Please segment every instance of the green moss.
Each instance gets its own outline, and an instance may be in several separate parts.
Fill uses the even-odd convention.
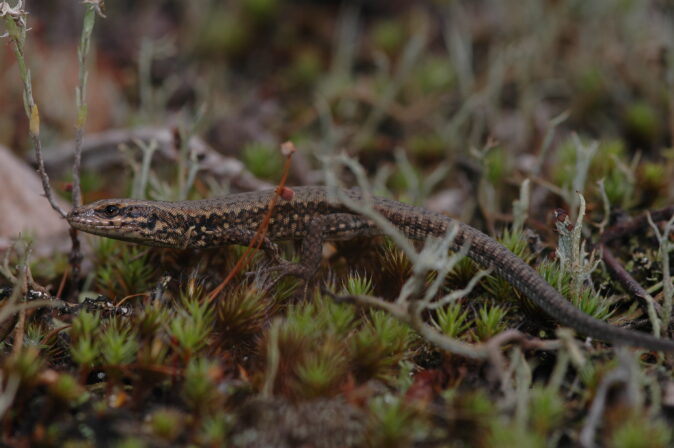
[[[600,200],[598,190],[595,186],[600,179],[604,179],[605,190],[611,204],[624,207],[629,205],[634,195],[634,184],[625,171],[630,165],[625,144],[622,140],[608,140],[600,142],[597,152],[591,162],[583,188],[584,193],[592,199]],[[577,157],[575,144],[572,138],[561,144],[557,152],[556,163],[552,175],[557,185],[568,188],[574,185],[574,180],[578,171],[576,164]]]
[[[415,79],[420,88],[422,94],[428,94],[436,92],[447,91],[452,88],[455,81],[455,74],[449,58],[444,56],[430,56],[425,58],[415,71]]]
[[[567,139],[557,148],[556,157],[556,162],[553,166],[553,170],[551,174],[556,184],[560,186],[567,186],[572,184],[575,175],[576,149],[572,139]]]
[[[215,317],[213,308],[208,302],[195,299],[185,298],[182,302],[182,309],[179,310],[176,316],[172,318],[169,324],[170,332],[177,342],[184,356],[189,357],[208,345],[208,338],[212,331],[212,326]]]
[[[607,446],[614,448],[663,448],[671,446],[672,432],[671,428],[663,421],[649,418],[643,415],[635,415],[617,427],[610,436]]]
[[[134,246],[111,239],[100,238],[95,246],[96,270],[96,284],[106,296],[114,297],[120,294],[124,297],[143,291],[148,290],[155,268],[149,259],[149,253],[147,248],[140,246]]]
[[[380,342],[386,347],[389,354],[395,356],[401,355],[408,348],[408,344],[412,341],[414,334],[408,326],[383,311],[375,310],[370,313],[371,327]]]
[[[668,174],[668,164],[661,162],[645,162],[639,167],[637,183],[642,200],[648,204],[652,203],[666,191],[669,181]]]
[[[197,38],[195,42],[195,49],[197,53],[207,57],[212,57],[233,56],[238,55],[249,46],[252,40],[252,33],[253,29],[248,22],[230,8],[216,8],[206,15],[206,22],[199,28]]]
[[[278,149],[267,144],[261,143],[249,143],[244,148],[241,155],[243,163],[254,175],[260,178],[270,180],[277,180],[282,175],[283,161],[283,157]]]
[[[135,358],[136,353],[138,349],[138,344],[135,333],[130,327],[128,323],[124,323],[117,319],[110,319],[107,323],[105,328],[101,333],[100,338],[100,353],[102,362],[107,365],[112,366],[118,366],[131,363]]]
[[[98,331],[101,321],[100,315],[96,312],[93,313],[83,309],[72,321],[70,331],[71,339],[76,340],[82,338],[90,338]]]
[[[443,158],[446,154],[447,150],[447,145],[441,137],[436,134],[416,134],[407,139],[407,146],[414,157],[423,160],[435,160]]]
[[[486,446],[492,448],[508,446],[523,448],[542,448],[546,447],[546,438],[540,435],[528,431],[524,428],[507,421],[495,420],[491,427],[489,438]]]
[[[662,163],[649,162],[645,162],[641,167],[641,178],[643,182],[650,184],[660,184],[668,180],[665,178],[666,172],[666,166]]]
[[[370,378],[389,379],[393,367],[404,358],[405,354],[409,351],[413,336],[412,332],[408,327],[382,311],[372,311],[370,315],[371,319],[369,323],[361,327],[349,340],[349,358],[357,379],[364,381]]]
[[[659,121],[658,114],[651,104],[644,102],[638,102],[629,106],[625,112],[625,118],[627,127],[634,132],[643,138],[650,139],[654,138],[659,130]]]
[[[538,271],[544,279],[570,301],[585,313],[600,320],[606,320],[612,313],[610,306],[610,300],[597,294],[589,287],[582,288],[581,293],[579,297],[572,297],[570,285],[572,281],[570,274],[561,270],[557,264],[545,261],[538,266]]]
[[[310,86],[317,82],[323,73],[323,62],[319,53],[312,48],[308,48],[297,51],[294,55],[292,61],[287,70],[286,76],[291,82],[291,86],[303,87]]]
[[[80,404],[88,399],[88,395],[86,391],[73,376],[66,373],[59,375],[55,382],[49,385],[48,389],[50,394],[59,400],[69,405]]]
[[[135,437],[127,437],[119,441],[115,442],[111,445],[115,448],[144,448],[147,446],[143,440],[139,438]]]
[[[359,273],[354,273],[348,276],[344,289],[346,293],[350,295],[368,295],[372,294],[373,288],[372,279],[365,276],[361,276]]]
[[[598,96],[603,95],[605,88],[605,83],[603,74],[599,69],[590,67],[582,70],[576,77],[576,84],[579,91],[579,97],[582,99],[595,98]]]
[[[530,425],[537,434],[546,435],[557,428],[562,423],[565,411],[564,401],[557,391],[537,385],[531,389],[530,408],[529,412],[530,418]]]
[[[510,169],[509,164],[509,160],[507,152],[501,147],[496,147],[489,151],[484,160],[485,174],[486,179],[493,185],[498,185],[502,184],[505,178],[509,173]]]
[[[100,353],[100,347],[95,341],[90,338],[79,338],[70,345],[70,353],[73,360],[78,364],[86,368],[90,368],[94,364]]]
[[[398,52],[406,40],[406,33],[404,25],[398,20],[389,19],[376,22],[371,31],[371,38],[375,47],[389,54],[394,54]]]
[[[255,20],[259,22],[266,22],[273,18],[277,13],[279,6],[279,0],[243,0],[242,5],[245,12]]]
[[[232,290],[227,290],[216,301],[216,321],[214,330],[224,347],[249,341],[259,335],[267,325],[270,317],[275,312],[276,304],[273,299],[259,290],[243,285]]]
[[[329,340],[320,346],[319,350],[315,350],[298,363],[295,370],[299,384],[296,391],[299,395],[308,398],[313,398],[332,395],[339,392],[339,388],[336,387],[345,379],[345,374],[347,366],[345,358],[339,343],[336,341]]]
[[[23,347],[20,351],[13,353],[4,360],[4,372],[10,375],[16,375],[20,381],[21,385],[29,387],[35,383],[39,374],[43,367],[43,361],[37,348],[29,346]]]
[[[185,370],[184,381],[182,388],[182,395],[188,407],[199,415],[203,415],[216,409],[222,400],[217,384],[213,381],[218,377],[219,369],[215,363],[203,358],[195,358],[190,360]]]
[[[505,319],[507,313],[506,309],[499,306],[494,306],[484,305],[479,309],[478,314],[475,319],[475,336],[478,341],[485,341],[503,331],[507,328],[507,323]]]
[[[468,310],[463,307],[460,303],[454,303],[446,307],[438,309],[434,321],[437,327],[448,337],[456,339],[470,327],[471,322],[468,318]]]
[[[378,447],[408,447],[418,427],[415,421],[414,412],[398,397],[389,395],[372,399],[369,404],[370,417],[368,427],[369,429],[367,438],[369,446]]]
[[[206,417],[203,422],[197,434],[197,442],[204,446],[226,446],[226,437],[228,434],[232,425],[231,418],[222,412],[217,412]]]
[[[160,409],[153,412],[149,417],[149,425],[152,433],[156,436],[170,442],[178,438],[183,430],[184,424],[184,415],[179,411],[175,409]]]

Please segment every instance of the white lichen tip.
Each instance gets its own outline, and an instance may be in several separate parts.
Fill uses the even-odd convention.
[[[0,17],[4,17],[8,15],[19,18],[20,17],[27,14],[23,9],[23,0],[17,0],[17,4],[13,7],[6,1],[0,2]]]
[[[104,7],[105,7],[104,2],[103,0],[82,0],[82,3],[92,5],[98,15],[103,18],[107,18],[103,11]]]

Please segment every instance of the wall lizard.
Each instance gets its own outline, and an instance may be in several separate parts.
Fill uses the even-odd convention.
[[[73,227],[85,232],[144,245],[174,248],[210,248],[233,244],[244,245],[249,244],[266,212],[273,190],[228,195],[221,198],[172,202],[120,199],[101,200],[72,210],[66,218]],[[616,344],[623,344],[642,347],[647,349],[674,352],[674,341],[655,337],[647,333],[615,327],[583,313],[544,280],[534,269],[503,246],[477,229],[436,212],[387,199],[372,197],[372,205],[376,210],[413,240],[444,236],[452,224],[458,225],[458,232],[453,244],[456,250],[468,242],[467,256],[509,282],[556,321],[585,335]],[[381,231],[369,220],[353,212],[340,203],[329,201],[326,187],[293,187],[292,198],[279,200],[274,210],[262,248],[269,257],[281,264],[285,273],[310,278],[316,271],[320,263],[322,244],[325,240],[342,240],[380,235]],[[290,263],[280,259],[275,242],[283,240],[302,240],[300,264]],[[362,199],[359,189],[344,190],[352,199]]]

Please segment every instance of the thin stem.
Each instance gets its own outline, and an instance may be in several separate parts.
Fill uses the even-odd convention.
[[[89,52],[92,31],[95,23],[96,9],[93,5],[89,5],[86,9],[83,21],[83,27],[78,51],[79,73],[79,83],[76,89],[76,105],[78,113],[76,129],[74,158],[73,169],[73,178],[72,201],[73,207],[77,207],[82,204],[80,174],[83,135],[86,124],[87,118],[86,90],[88,77],[87,64],[87,56]]]
[[[20,76],[23,84],[24,104],[25,111],[29,121],[29,134],[35,153],[38,166],[38,172],[40,176],[45,195],[51,206],[61,217],[66,218],[66,213],[58,204],[54,198],[50,185],[50,181],[45,169],[40,138],[40,122],[39,111],[32,94],[32,85],[30,73],[25,62],[24,48],[26,33],[26,27],[25,12],[21,15],[14,15],[8,14],[4,17],[8,35],[13,43],[13,48],[19,68]]]

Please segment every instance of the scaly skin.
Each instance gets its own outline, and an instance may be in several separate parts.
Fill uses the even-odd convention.
[[[98,201],[72,210],[67,218],[72,226],[85,232],[144,245],[174,248],[210,248],[233,244],[248,245],[264,216],[274,191],[266,191],[236,194],[214,199],[174,202],[116,199]],[[451,225],[458,225],[458,233],[454,241],[455,249],[469,243],[467,256],[509,282],[556,321],[585,335],[612,343],[642,347],[651,350],[674,352],[674,341],[655,337],[649,334],[615,327],[581,312],[552,287],[532,268],[499,243],[478,230],[441,214],[395,201],[376,197],[372,199],[374,208],[409,237],[416,240],[444,236]],[[320,262],[322,242],[326,240],[339,240],[380,235],[381,231],[369,220],[351,211],[343,205],[328,200],[325,187],[295,187],[293,198],[285,200],[280,198],[273,212],[262,248],[274,260],[281,262],[275,242],[285,240],[302,240],[301,264],[283,263],[282,272],[309,278],[314,274]],[[360,190],[354,189],[346,191],[353,199],[360,199]]]

